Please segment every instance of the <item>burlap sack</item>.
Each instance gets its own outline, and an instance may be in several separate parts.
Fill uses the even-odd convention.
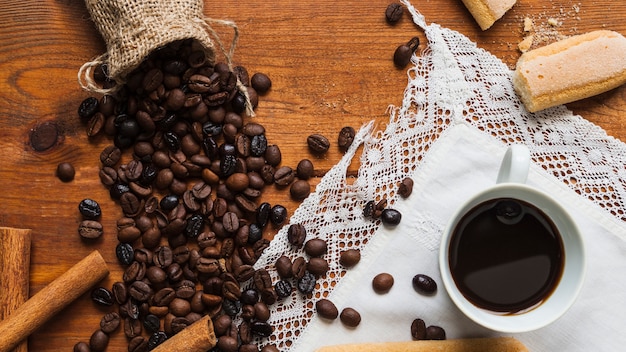
[[[107,52],[90,62],[83,65],[79,72],[79,83],[85,89],[93,91],[100,91],[91,76],[93,69],[100,64],[106,64],[110,78],[119,84],[124,83],[127,75],[134,69],[154,50],[175,41],[189,38],[196,39],[206,50],[207,58],[212,64],[215,60],[215,48],[211,36],[217,37],[209,23],[217,22],[235,28],[235,42],[237,34],[235,23],[227,21],[206,19],[203,14],[203,0],[85,0],[85,4],[95,25],[101,34],[106,44]],[[222,45],[218,43],[220,48],[224,51],[229,61],[235,43],[233,42],[230,53],[226,53]]]

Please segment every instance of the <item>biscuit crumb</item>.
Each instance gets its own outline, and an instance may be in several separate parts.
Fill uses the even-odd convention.
[[[547,21],[548,24],[553,27],[559,26],[559,21],[557,19],[553,18],[549,18]]]
[[[527,51],[532,47],[534,35],[532,34],[531,34],[527,36],[518,44],[518,49],[523,53]]]
[[[532,29],[533,31],[533,21],[531,18],[527,17],[525,17],[524,20],[524,24],[523,31],[526,32],[530,32]]]

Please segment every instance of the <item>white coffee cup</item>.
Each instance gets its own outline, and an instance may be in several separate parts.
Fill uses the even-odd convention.
[[[455,213],[443,233],[439,255],[439,263],[443,283],[451,299],[464,314],[477,323],[492,330],[509,333],[515,333],[535,330],[550,324],[564,314],[574,302],[582,286],[585,269],[584,244],[575,222],[558,201],[551,196],[537,189],[525,184],[530,164],[530,153],[525,145],[512,145],[506,152],[501,165],[496,184],[480,192],[466,201]],[[450,265],[450,254],[451,238],[458,224],[466,214],[480,204],[496,199],[511,198],[531,205],[540,210],[551,220],[561,238],[563,259],[561,275],[550,294],[538,304],[521,311],[504,313],[482,308],[471,301],[462,293],[455,281]]]

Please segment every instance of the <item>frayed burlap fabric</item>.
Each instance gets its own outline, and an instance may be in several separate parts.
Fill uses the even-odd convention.
[[[203,0],[85,0],[86,6],[96,27],[101,34],[106,44],[107,52],[94,60],[85,64],[80,70],[84,73],[99,64],[106,64],[110,78],[118,83],[123,83],[126,76],[142,62],[151,52],[172,42],[179,40],[192,38],[197,40],[206,50],[208,60],[213,63],[215,59],[214,43],[211,38],[213,31],[203,15]],[[81,82],[82,87],[93,85],[89,77],[85,77],[86,82]]]

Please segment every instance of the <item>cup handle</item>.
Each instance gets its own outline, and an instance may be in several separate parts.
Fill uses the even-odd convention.
[[[526,145],[519,144],[509,146],[503,158],[499,171],[496,183],[525,183],[527,179],[530,163],[530,152]]]

